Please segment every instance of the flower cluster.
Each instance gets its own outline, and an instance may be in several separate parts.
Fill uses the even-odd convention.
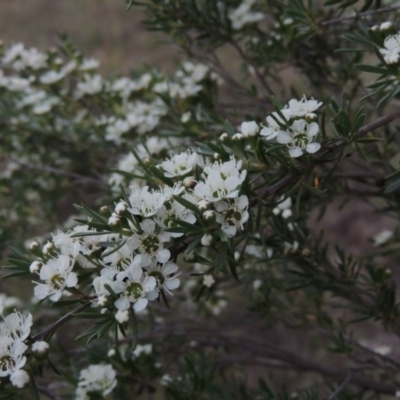
[[[238,30],[242,29],[245,25],[258,22],[263,19],[265,15],[261,12],[256,12],[252,11],[252,7],[254,6],[255,0],[244,0],[236,9],[232,10],[229,14],[229,19],[231,20],[233,29]]]
[[[400,32],[396,34],[386,37],[384,41],[384,47],[379,50],[380,52],[384,57],[385,62],[388,64],[395,64],[399,62],[400,58]]]
[[[232,158],[227,161],[207,162],[195,153],[187,151],[167,159],[158,166],[166,178],[173,180],[171,186],[164,185],[157,189],[146,186],[133,186],[129,198],[119,201],[115,206],[114,212],[109,214],[105,231],[99,231],[91,227],[91,221],[86,225],[79,225],[65,233],[60,231],[53,235],[52,241],[44,245],[39,258],[30,264],[30,271],[39,276],[41,282],[36,282],[35,297],[41,300],[48,297],[52,301],[58,301],[62,295],[69,295],[77,287],[80,274],[93,272],[91,287],[96,297],[94,304],[112,312],[119,324],[129,320],[129,309],[139,312],[146,308],[149,302],[158,298],[162,292],[170,293],[180,286],[178,266],[172,259],[170,248],[189,229],[202,236],[201,242],[202,246],[210,246],[220,231],[230,238],[242,230],[249,217],[247,196],[240,194],[241,186],[246,177],[246,170],[242,170],[242,161]]]
[[[28,347],[24,342],[30,334],[30,330],[32,325],[32,314],[25,316],[18,312],[15,312],[3,317],[3,321],[0,325],[0,378],[9,378],[12,385],[18,388],[24,388],[29,381],[29,375],[23,368],[25,365],[27,360],[25,353]]]
[[[110,394],[117,384],[116,376],[116,372],[110,364],[92,364],[88,368],[81,370],[78,385],[76,389],[75,400],[88,400],[89,398],[88,393],[96,394],[105,398]]]
[[[323,104],[313,99],[309,100],[304,96],[300,101],[293,99],[283,108],[279,112],[275,112],[266,118],[267,125],[261,129],[260,134],[268,140],[275,140],[279,143],[284,144],[288,147],[290,155],[295,158],[300,156],[305,152],[313,154],[318,151],[321,147],[320,143],[314,141],[319,131],[318,123],[313,121],[316,117],[315,111]]]

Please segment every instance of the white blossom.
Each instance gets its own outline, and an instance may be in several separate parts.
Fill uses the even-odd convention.
[[[244,137],[248,137],[255,136],[257,135],[260,129],[259,125],[254,121],[250,121],[246,122],[242,122],[240,129]]]
[[[82,396],[82,392],[95,392],[100,394],[104,397],[108,395],[114,389],[117,384],[116,376],[116,372],[110,364],[94,364],[85,369],[80,372],[80,375],[77,389],[81,389],[80,390],[80,396]]]
[[[379,50],[380,52],[384,57],[385,62],[388,64],[394,64],[398,62],[400,58],[400,32],[395,35],[390,36],[386,37],[385,41],[384,42],[384,47]]]
[[[171,178],[179,176],[183,176],[191,172],[193,168],[197,165],[198,158],[197,154],[190,151],[186,151],[175,155],[161,163],[160,166],[164,171],[164,176]]]
[[[305,120],[301,119],[299,120],[295,120],[292,124],[289,131],[280,131],[277,137],[277,142],[282,144],[286,144],[289,149],[289,154],[294,158],[301,156],[303,153],[305,151],[312,154],[316,152],[321,148],[321,144],[317,142],[313,142],[314,138],[318,134],[319,128],[318,124],[314,122],[308,123]]]
[[[210,288],[215,282],[215,280],[213,276],[208,274],[203,276],[203,285]]]
[[[75,287],[78,281],[77,275],[72,271],[73,265],[73,261],[69,256],[61,255],[57,258],[52,258],[48,260],[46,264],[43,265],[40,271],[40,279],[46,283],[41,283],[35,282],[37,285],[34,290],[35,297],[40,300],[49,297],[51,301],[57,302],[61,297],[66,287]]]

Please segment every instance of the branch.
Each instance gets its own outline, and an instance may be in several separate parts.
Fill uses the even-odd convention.
[[[41,339],[51,333],[70,320],[74,317],[74,315],[90,306],[92,302],[88,302],[83,304],[68,313],[61,318],[57,321],[52,324],[51,325],[32,337],[31,339],[33,342]]]
[[[320,22],[319,25],[324,26],[337,23],[338,22],[351,21],[360,17],[363,17],[376,14],[385,13],[393,11],[400,9],[400,6],[391,6],[393,7],[388,7],[382,8],[375,10],[368,11],[351,16],[345,17],[340,17]]]

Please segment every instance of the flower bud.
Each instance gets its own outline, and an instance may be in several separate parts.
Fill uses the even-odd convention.
[[[237,141],[243,140],[244,138],[243,134],[239,133],[235,133],[237,134],[233,135],[232,140]]]
[[[393,26],[391,22],[385,22],[381,24],[379,28],[381,32],[382,31],[385,31],[390,30]]]
[[[202,200],[197,203],[197,208],[198,206],[199,211],[205,211],[210,208],[210,204],[209,202],[205,200]]]
[[[107,217],[107,218],[111,216],[112,214],[111,210],[109,206],[102,206],[101,208],[100,206],[99,212],[102,216]]]
[[[45,341],[38,341],[34,343],[33,343],[31,347],[32,352],[35,358],[40,361],[44,361],[47,357],[49,352],[50,347],[48,343]]]
[[[38,259],[38,260],[33,261],[30,265],[29,269],[31,273],[38,273],[43,265],[43,264],[42,260]]]
[[[226,133],[222,133],[224,134],[221,134],[219,138],[220,140],[220,141],[224,142],[228,140],[229,139],[229,135]]]
[[[46,243],[43,247],[43,254],[49,254],[54,248],[55,247],[53,243],[51,242]]]
[[[116,319],[118,323],[122,324],[128,321],[129,321],[129,311],[125,310],[118,310],[115,315],[115,319]]]
[[[203,218],[208,222],[214,222],[216,219],[216,213],[212,210],[205,210],[203,214]]]
[[[195,177],[191,176],[189,176],[183,179],[183,185],[187,188],[193,188],[195,185],[196,184]]]
[[[221,158],[220,154],[216,152],[217,153],[214,153],[213,157],[215,160],[219,160]]]
[[[121,222],[119,217],[114,213],[113,214],[108,220],[108,224],[113,231],[119,231],[121,227]]]
[[[128,206],[126,202],[125,201],[121,201],[116,205],[115,209],[115,213],[120,216],[127,210]]]
[[[207,234],[203,235],[203,236],[201,240],[201,243],[202,245],[207,247],[211,245],[213,240],[213,238],[211,234]]]

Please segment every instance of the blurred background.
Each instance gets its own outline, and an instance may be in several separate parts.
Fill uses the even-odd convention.
[[[123,0],[98,0],[94,1],[68,0],[13,0],[0,2],[0,38],[7,45],[18,42],[22,42],[28,47],[32,46],[45,50],[57,44],[59,33],[66,33],[74,45],[89,58],[94,57],[101,62],[100,71],[107,74],[122,73],[126,74],[130,68],[139,67],[146,63],[164,70],[172,66],[178,55],[177,50],[170,45],[166,45],[164,36],[154,32],[148,33],[140,23],[142,15],[136,8],[127,11]]]

